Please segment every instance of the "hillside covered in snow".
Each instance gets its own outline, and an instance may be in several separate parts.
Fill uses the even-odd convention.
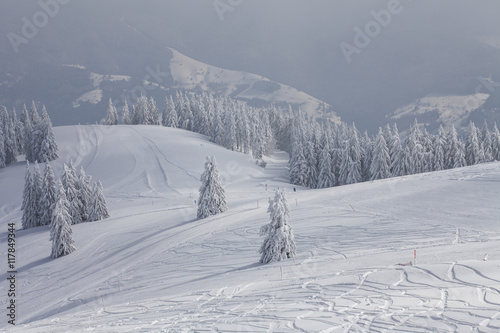
[[[58,259],[50,258],[49,226],[20,231],[22,195],[25,163],[21,161],[0,169],[0,227],[5,240],[9,223],[16,222],[17,304],[17,326],[10,326],[4,316],[0,329],[17,332],[57,332],[80,331],[109,332],[150,331],[287,332],[292,331],[315,332],[449,332],[497,332],[500,328],[500,259],[497,253],[500,243],[500,163],[496,162],[437,172],[420,174],[318,190],[292,186],[288,183],[287,154],[279,152],[263,159],[268,163],[263,169],[248,155],[227,150],[208,141],[205,136],[183,130],[156,126],[94,126],[54,127],[60,159],[51,162],[57,177],[61,174],[62,165],[72,160],[76,168],[83,166],[88,175],[102,181],[111,217],[101,221],[72,225],[76,251]],[[290,223],[295,233],[297,255],[294,259],[265,265],[259,264],[260,227],[268,222],[267,201],[277,187],[287,189],[288,201],[292,209]],[[207,154],[216,156],[226,192],[229,210],[222,214],[200,220],[196,216],[199,181]],[[8,282],[4,277],[0,283],[0,293],[7,296]],[[7,308],[8,297],[1,297],[1,307]],[[2,246],[2,257],[6,259],[7,247]]]

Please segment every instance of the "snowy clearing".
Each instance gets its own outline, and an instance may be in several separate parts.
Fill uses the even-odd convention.
[[[72,159],[76,168],[83,166],[88,175],[103,182],[111,218],[72,226],[77,250],[70,255],[56,259],[50,259],[49,226],[16,231],[17,296],[17,327],[8,325],[4,315],[0,329],[18,332],[57,332],[80,331],[107,332],[211,332],[498,332],[500,328],[500,259],[496,251],[500,246],[500,163],[491,163],[451,170],[389,179],[321,190],[294,189],[287,182],[287,155],[279,152],[267,159],[267,168],[261,168],[247,155],[230,151],[209,142],[204,136],[182,130],[155,126],[94,126],[54,127],[61,157],[52,163],[56,177],[60,175],[62,164]],[[295,234],[298,254],[294,259],[266,265],[259,264],[260,227],[268,222],[267,201],[276,187],[286,187],[292,212],[290,222]],[[195,204],[206,155],[215,155],[224,181],[229,211],[198,221]],[[5,240],[9,221],[21,225],[20,210],[25,164],[18,162],[0,170],[0,232]],[[3,309],[7,306],[8,281],[2,277],[0,290]],[[414,260],[414,249],[417,253],[416,266],[404,266]],[[7,249],[3,241],[2,254],[6,259]]]
[[[77,99],[73,102],[73,108],[78,108],[81,104],[79,103],[83,103],[87,102],[92,104],[96,104],[100,102],[102,99],[103,95],[103,91],[100,89],[97,89],[90,91],[82,95]]]
[[[448,127],[452,125],[459,126],[462,121],[468,117],[470,113],[483,105],[489,97],[490,95],[479,92],[475,94],[460,96],[426,96],[396,110],[391,117],[393,119],[399,119],[403,117],[415,117],[434,112],[437,113],[438,120]]]

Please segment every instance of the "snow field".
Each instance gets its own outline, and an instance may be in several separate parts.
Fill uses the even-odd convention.
[[[111,219],[72,226],[77,251],[65,257],[51,259],[48,226],[17,232],[17,278],[18,326],[13,329],[3,320],[0,330],[43,332],[93,331],[98,332],[210,332],[301,332],[498,332],[500,328],[500,262],[496,251],[500,245],[500,163],[491,163],[458,169],[389,179],[321,190],[309,190],[287,184],[287,154],[279,153],[268,159],[266,169],[258,167],[249,156],[226,150],[207,141],[203,136],[181,130],[152,126],[73,126],[54,128],[61,158],[51,163],[58,178],[63,163],[72,159],[76,168],[82,165],[88,175],[103,183]],[[267,199],[277,187],[287,187],[291,216],[290,222],[296,238],[297,255],[294,259],[266,265],[259,264],[260,227],[269,222]],[[195,204],[206,155],[216,156],[225,186],[229,210],[222,214],[197,221]],[[0,170],[0,232],[6,236],[7,223],[14,221],[20,227],[20,207],[25,165],[20,162]],[[417,249],[417,266],[400,266],[412,260]],[[0,283],[0,294],[6,295],[7,283],[4,278]],[[2,306],[6,306],[6,297],[2,297]]]

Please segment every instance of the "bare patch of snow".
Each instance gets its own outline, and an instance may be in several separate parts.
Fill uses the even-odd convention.
[[[86,69],[86,67],[82,65],[72,64],[64,64],[61,66],[68,67],[69,67],[81,69]]]
[[[174,53],[170,63],[170,72],[175,82],[173,87],[187,90],[199,88],[205,91],[214,90],[211,86],[217,85],[221,91],[217,91],[226,97],[231,96],[238,99],[260,99],[270,103],[288,103],[298,105],[302,110],[311,115],[318,116],[324,107],[329,108],[329,105],[301,91],[289,86],[271,81],[267,78],[262,76],[244,72],[224,69],[209,65],[193,59],[186,56],[173,49],[169,49]],[[269,86],[277,86],[274,90],[270,89],[267,93],[258,87],[261,82],[269,83]],[[339,122],[340,118],[333,113],[329,113],[333,121]],[[240,91],[242,87],[248,87]]]
[[[458,96],[442,96],[428,95],[396,110],[393,114],[392,119],[399,119],[403,117],[421,115],[432,112],[437,112],[439,115],[439,121],[449,126],[458,124],[467,117],[470,113],[483,105],[486,101],[489,95],[484,93],[479,93],[475,94]]]
[[[100,102],[102,99],[103,95],[103,91],[101,89],[97,89],[88,92],[80,96],[77,100],[73,102],[73,108],[76,108],[80,106],[80,103],[87,102],[92,104],[96,104]]]
[[[130,76],[122,75],[104,75],[95,73],[91,73],[89,79],[91,80],[94,87],[99,87],[102,82],[105,81],[113,82],[118,81],[128,81],[132,78]]]

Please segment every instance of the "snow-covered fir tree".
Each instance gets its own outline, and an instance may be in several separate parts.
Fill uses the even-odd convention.
[[[79,182],[79,198],[82,203],[81,210],[81,217],[82,221],[87,221],[89,218],[89,210],[92,193],[92,189],[90,185],[91,176],[86,175],[82,165],[80,169],[78,180]]]
[[[162,118],[162,122],[163,126],[171,127],[173,128],[177,128],[178,126],[178,117],[174,102],[173,101],[172,96],[169,96],[169,98],[166,98],[165,101],[164,109]]]
[[[52,242],[51,258],[57,258],[72,253],[75,249],[71,226],[72,222],[72,218],[69,212],[70,205],[66,197],[64,188],[60,180],[58,183],[58,191],[57,198],[52,217],[50,235],[50,239]]]
[[[54,160],[58,158],[58,146],[55,139],[52,128],[52,124],[46,109],[43,105],[42,112],[42,120],[37,127],[42,134],[41,139],[40,150],[32,153],[38,160],[46,162]]]
[[[199,194],[197,215],[198,218],[204,218],[224,212],[228,209],[224,190],[219,173],[218,166],[216,162],[215,156],[207,156],[206,158],[205,169],[200,179],[202,183],[199,190]]]
[[[82,218],[81,214],[82,210],[82,203],[80,199],[79,186],[79,181],[76,175],[76,171],[73,166],[72,161],[70,161],[70,167],[64,164],[60,179],[64,188],[66,193],[66,197],[69,203],[69,213],[72,218],[72,224],[77,224],[82,222]]]
[[[149,125],[160,125],[159,112],[155,100],[151,96],[148,100],[148,108],[146,124]]]
[[[137,125],[142,124],[146,124],[148,113],[148,101],[146,97],[142,96],[138,98],[136,103],[133,109],[132,122],[132,124]]]
[[[0,112],[0,122],[1,120],[0,126],[2,126],[4,151],[5,159],[5,164],[7,165],[13,163],[17,161],[17,153],[15,133],[15,129],[12,120],[9,116],[6,108],[2,106]]]
[[[6,166],[5,152],[4,145],[4,137],[2,129],[0,125],[0,168],[2,168]]]
[[[42,195],[41,200],[42,214],[40,222],[40,225],[49,225],[51,222],[53,211],[54,210],[57,197],[57,191],[55,177],[51,165],[47,162],[45,165],[44,175],[42,183]]]
[[[41,120],[41,118],[40,117],[34,101],[32,101],[31,106],[29,112],[29,117],[32,125],[34,125],[38,124]]]
[[[24,145],[25,157],[27,161],[34,161],[33,152],[33,143],[32,145],[33,139],[33,130],[32,123],[29,116],[27,116],[24,123]]]
[[[467,165],[467,162],[465,156],[465,144],[462,140],[458,140],[457,143],[457,147],[453,161],[454,165],[451,167],[456,168],[463,167]]]
[[[108,102],[106,117],[102,120],[102,124],[105,125],[118,125],[119,121],[119,119],[117,111],[111,99],[111,97]]]
[[[455,168],[455,159],[458,153],[459,146],[458,145],[458,136],[455,128],[453,124],[447,134],[447,142],[445,150],[445,169]]]
[[[386,144],[383,133],[381,128],[379,128],[379,133],[377,136],[376,141],[374,146],[373,157],[370,170],[371,174],[371,180],[384,179],[390,177],[390,167],[391,163],[390,158],[389,151]]]
[[[491,134],[492,136],[492,154],[493,160],[500,161],[500,131],[499,131],[496,123],[495,123]]]
[[[434,147],[433,170],[437,171],[445,169],[445,150],[447,145],[445,132],[442,126],[440,125],[438,132],[438,134],[435,139],[434,142]]]
[[[15,123],[16,141],[16,145],[18,150],[18,154],[25,154],[24,147],[24,123],[19,120]]]
[[[121,123],[124,125],[129,125],[131,124],[130,113],[127,101],[125,101],[122,110],[122,118]]]
[[[33,174],[33,180],[32,184],[34,196],[33,198],[36,211],[36,221],[34,226],[40,226],[44,224],[42,224],[43,210],[42,197],[44,192],[42,186],[42,178],[39,166],[37,162],[35,162]]]
[[[395,177],[400,176],[406,175],[404,150],[402,147],[398,129],[396,124],[394,124],[393,136],[390,147],[391,165],[391,175]]]
[[[480,163],[482,160],[484,153],[481,148],[478,136],[478,131],[474,123],[471,121],[467,129],[467,133],[465,145],[465,158],[468,165],[472,165]]]
[[[487,124],[486,119],[480,132],[481,136],[480,138],[482,146],[482,149],[484,153],[484,157],[482,162],[490,162],[494,160],[493,158],[492,141],[492,137]]]
[[[97,180],[93,187],[91,196],[90,201],[88,217],[88,221],[97,221],[105,219],[110,217],[103,192],[103,188],[101,182]]]
[[[268,211],[270,214],[270,223],[263,226],[260,230],[260,234],[265,237],[260,249],[261,257],[259,262],[265,264],[286,259],[293,258],[296,253],[296,248],[294,234],[292,228],[289,223],[290,215],[290,208],[287,202],[286,195],[284,189],[280,189],[275,192],[274,199],[269,199],[269,204]]]
[[[22,213],[22,229],[27,229],[35,227],[37,224],[37,209],[38,211],[35,189],[33,185],[33,181],[32,176],[29,165],[29,162],[27,162],[25,177],[25,181],[23,194],[22,207],[21,205]]]
[[[336,182],[335,175],[332,168],[331,158],[329,146],[328,142],[326,142],[321,153],[320,160],[320,164],[318,182],[317,188],[327,188],[335,186]]]

